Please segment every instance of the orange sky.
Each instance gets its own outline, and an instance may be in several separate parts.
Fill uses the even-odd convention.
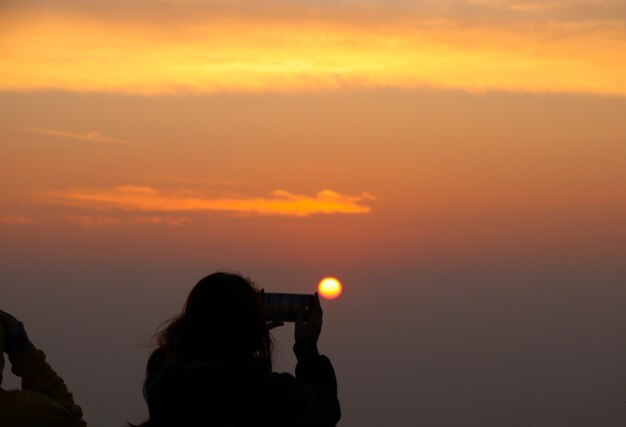
[[[0,2],[0,305],[23,320],[85,408],[90,427],[139,423],[147,412],[140,393],[146,357],[143,344],[156,326],[176,312],[193,281],[217,268],[243,271],[271,291],[310,292],[323,276],[337,276],[345,286],[341,297],[325,305],[323,347],[338,368],[345,425],[388,426],[390,414],[399,414],[394,426],[471,424],[488,427],[542,425],[623,425],[624,360],[626,216],[626,11],[623,0],[338,0],[332,1],[166,0],[22,0]],[[291,331],[278,338],[277,366],[292,369]]]
[[[397,259],[448,257],[468,249],[466,256],[501,254],[500,244],[522,252],[573,250],[595,239],[597,249],[617,250],[624,237],[615,227],[626,209],[625,179],[626,127],[623,122],[624,101],[619,98],[563,95],[470,94],[430,91],[334,91],[327,94],[212,95],[207,97],[151,97],[39,93],[3,95],[2,115],[8,125],[2,128],[2,232],[27,228],[52,231],[56,227],[74,226],[72,233],[90,235],[87,229],[136,228],[145,232],[144,240],[155,243],[172,234],[183,234],[202,247],[202,238],[219,223],[220,233],[240,237],[243,245],[249,232],[277,248],[276,254],[264,253],[262,257],[291,257],[328,262],[366,262],[394,248]],[[301,240],[307,249],[302,254],[288,249],[292,238]],[[320,236],[337,235],[333,246]]]

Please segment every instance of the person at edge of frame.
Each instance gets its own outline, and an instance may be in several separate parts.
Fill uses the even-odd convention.
[[[0,310],[0,427],[86,427],[81,407],[77,405],[63,380],[51,367],[46,361],[45,354],[34,346],[29,339],[23,324],[7,312]],[[4,363],[3,352],[7,354],[10,362],[12,373],[21,378],[21,390],[6,390],[1,388]]]

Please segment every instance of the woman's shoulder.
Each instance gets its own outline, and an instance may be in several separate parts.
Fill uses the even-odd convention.
[[[306,387],[306,384],[305,384],[293,375],[288,373],[280,372],[273,372],[271,375],[271,384],[274,386],[287,386],[300,387],[301,385]]]
[[[314,399],[315,394],[313,389],[308,385],[294,376],[288,373],[272,373],[270,383],[271,394],[275,397],[279,396],[290,401],[302,401],[303,397]]]
[[[275,426],[315,426],[319,425],[319,419],[320,409],[313,389],[309,386],[289,373],[272,373],[270,384],[270,388],[271,392],[270,397],[272,418]]]

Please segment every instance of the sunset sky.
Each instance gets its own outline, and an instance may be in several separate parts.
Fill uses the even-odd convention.
[[[345,285],[340,298],[324,302],[325,322],[320,347],[337,369],[345,426],[607,426],[626,424],[626,10],[623,0],[225,1],[198,0],[70,1],[0,0],[0,307],[24,321],[31,337],[69,384],[91,427],[118,426],[142,421],[148,413],[140,391],[151,336],[163,321],[176,314],[196,280],[217,269],[240,270],[268,291],[310,293],[324,276],[338,277]],[[292,331],[288,325],[276,334],[276,368],[293,372]],[[5,371],[7,385],[18,385]]]

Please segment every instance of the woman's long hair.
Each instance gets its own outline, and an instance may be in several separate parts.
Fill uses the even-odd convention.
[[[265,319],[261,292],[257,290],[252,281],[238,274],[221,272],[216,272],[200,280],[191,291],[181,315],[171,320],[167,326],[158,333],[157,338],[158,346],[163,350],[168,361],[175,358],[184,362],[199,361],[222,361],[237,356],[253,356],[263,361],[267,372],[271,372],[271,341]]]
[[[157,346],[148,360],[144,385],[144,398],[151,382],[168,363],[175,359],[184,363],[195,362],[219,362],[238,357],[252,357],[258,360],[262,376],[269,376],[272,370],[271,352],[272,344],[265,318],[261,293],[250,279],[234,273],[216,272],[200,280],[191,291],[181,314],[170,321],[156,335]],[[149,420],[138,427],[151,425]]]

